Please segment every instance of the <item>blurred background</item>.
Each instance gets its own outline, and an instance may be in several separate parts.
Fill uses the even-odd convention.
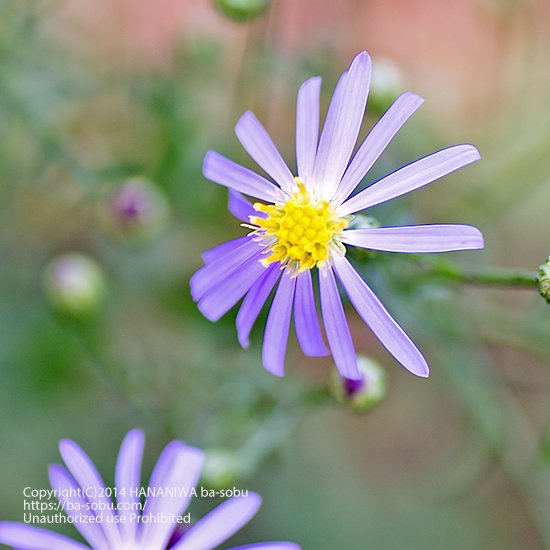
[[[391,254],[366,255],[355,261],[386,305],[424,351],[433,370],[428,381],[410,376],[386,353],[347,304],[357,351],[374,358],[388,375],[387,397],[367,415],[356,415],[332,402],[310,397],[332,372],[330,360],[305,360],[291,335],[285,380],[273,379],[261,366],[262,317],[253,334],[250,351],[238,348],[232,312],[214,326],[201,316],[189,296],[188,279],[201,264],[200,252],[244,232],[226,210],[227,191],[201,177],[204,152],[212,148],[253,168],[232,131],[243,111],[253,108],[293,167],[295,99],[300,82],[313,74],[323,75],[323,110],[338,77],[358,51],[365,49],[374,57],[374,77],[364,134],[398,94],[409,89],[425,97],[426,103],[399,134],[365,182],[444,146],[471,141],[481,150],[483,161],[422,190],[372,211],[383,224],[455,222],[477,225],[487,238],[485,251],[447,255],[446,259],[467,267],[491,265],[535,271],[549,254],[550,154],[550,4],[544,0],[339,0],[49,0],[0,0],[0,453],[1,519],[23,520],[23,487],[47,488],[47,464],[58,461],[57,439],[71,436],[87,450],[110,485],[118,446],[127,430],[138,425],[147,431],[146,474],[166,442],[175,437],[209,450],[203,484],[213,486],[235,485],[261,492],[265,502],[258,516],[232,543],[290,539],[306,549],[550,549],[550,310],[534,289],[465,287],[424,271],[421,263]],[[215,503],[195,502],[191,511],[200,515]]]

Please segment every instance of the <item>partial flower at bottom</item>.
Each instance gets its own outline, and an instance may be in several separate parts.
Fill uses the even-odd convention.
[[[430,253],[483,248],[483,237],[476,227],[452,224],[354,228],[350,224],[355,214],[420,188],[480,158],[477,148],[468,144],[449,147],[407,165],[356,193],[352,194],[400,128],[422,103],[422,98],[409,92],[401,94],[353,154],[365,111],[371,76],[371,62],[367,52],[357,55],[336,86],[320,136],[320,77],[314,77],[304,82],[298,93],[296,131],[297,176],[293,175],[264,128],[251,112],[245,113],[236,125],[236,134],[246,151],[269,176],[270,180],[212,151],[206,154],[203,169],[205,177],[230,189],[230,210],[250,230],[247,235],[225,243],[203,254],[205,265],[191,278],[191,293],[201,312],[211,321],[216,321],[244,297],[236,320],[239,342],[247,348],[251,330],[271,292],[276,288],[266,325],[263,346],[263,365],[273,374],[283,377],[285,354],[292,314],[298,340],[306,356],[325,356],[331,354],[342,377],[353,380],[361,379],[356,355],[340,297],[338,281],[361,317],[396,360],[415,375],[426,377],[430,373],[426,360],[346,257],[346,246],[401,253]],[[321,310],[328,346],[324,342],[317,313],[312,274],[318,275]],[[251,204],[242,194],[255,198],[257,202]]]
[[[124,439],[117,460],[114,491],[116,499],[108,498],[110,493],[94,465],[85,452],[75,443],[69,440],[60,441],[60,452],[66,466],[52,465],[49,471],[51,485],[62,507],[89,546],[50,531],[24,523],[0,522],[0,542],[19,550],[166,550],[213,550],[242,528],[257,513],[262,499],[254,493],[228,499],[183,533],[177,531],[177,519],[187,509],[199,478],[203,462],[203,452],[178,441],[173,441],[163,451],[154,469],[147,489],[141,490],[141,464],[144,447],[144,434],[138,430],[132,430]],[[296,544],[285,542],[268,542],[238,547],[232,550],[301,550]],[[142,491],[147,495],[144,506],[140,501]]]

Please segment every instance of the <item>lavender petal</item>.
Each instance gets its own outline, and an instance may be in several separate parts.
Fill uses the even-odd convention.
[[[217,258],[211,261],[200,269],[191,277],[190,281],[191,293],[194,300],[198,301],[208,292],[221,284],[228,275],[239,269],[252,258],[257,257],[261,254],[262,248],[257,242],[248,237],[246,242],[234,249],[231,254]]]
[[[273,374],[280,377],[284,376],[284,361],[288,338],[289,328],[296,283],[296,278],[290,276],[287,272],[283,272],[281,279],[270,310],[266,326],[263,345],[263,364],[266,369]]]
[[[370,84],[371,70],[371,60],[366,52],[362,52],[356,56],[343,80],[341,91],[333,100],[330,108],[335,114],[327,118],[320,138],[313,176],[314,184],[319,186],[320,194],[324,199],[332,199],[338,185],[345,171],[353,151],[363,119]]]
[[[361,376],[358,369],[356,355],[353,343],[333,272],[329,267],[324,270],[319,272],[320,294],[321,299],[322,313],[325,329],[331,352],[338,370],[343,377],[354,380],[360,380]]]
[[[103,531],[102,526],[96,522],[95,514],[87,509],[89,505],[84,498],[80,496],[79,486],[65,468],[59,465],[52,465],[49,469],[49,478],[52,489],[57,490],[58,494],[68,495],[62,499],[58,498],[61,505],[66,514],[73,519],[73,523],[75,527],[92,547],[101,547],[107,544]]]
[[[336,204],[341,204],[358,185],[386,148],[398,131],[423,102],[423,98],[410,92],[406,92],[397,98],[387,111],[372,129],[363,142],[350,163],[338,187],[336,195],[332,201]]]
[[[157,491],[147,500],[141,517],[152,519],[166,517],[178,516],[185,511],[192,497],[192,490],[197,484],[203,464],[204,456],[200,450],[187,446],[179,441],[172,441],[163,451],[154,469],[148,486]],[[156,522],[147,520],[142,523],[138,537],[138,546],[150,550],[164,550],[176,525],[169,522]],[[172,496],[168,494],[168,490],[175,490],[176,494]],[[158,489],[164,489],[166,494],[162,495]]]
[[[220,261],[224,261],[224,258],[230,258],[235,250],[247,242],[251,240],[247,235],[242,237],[225,242],[217,246],[202,253],[202,257],[205,263],[210,263],[217,260]]]
[[[100,475],[92,462],[87,455],[74,441],[64,439],[60,442],[59,447],[60,453],[69,471],[78,485],[85,490],[90,487],[89,494],[86,495],[90,503],[98,507],[96,514],[101,525],[106,539],[109,545],[113,547],[120,546],[122,542],[120,536],[116,523],[114,511],[112,509],[112,502],[105,495],[105,485]]]
[[[338,215],[342,216],[358,212],[370,207],[387,201],[415,190],[432,182],[460,168],[480,159],[479,153],[473,145],[457,145],[439,151],[414,162],[392,173],[353,196],[337,208]]]
[[[244,295],[265,271],[267,269],[260,262],[260,255],[256,255],[244,263],[237,269],[229,273],[222,279],[202,297],[198,304],[198,308],[206,318],[214,322],[220,318],[240,300]]]
[[[240,308],[236,321],[239,343],[244,348],[249,347],[249,336],[253,326],[265,303],[281,274],[280,266],[275,263],[270,265],[250,289],[244,299]]]
[[[258,165],[278,183],[282,189],[290,193],[296,188],[294,177],[266,130],[251,111],[247,111],[240,119],[235,127],[235,131],[239,140],[245,149]]]
[[[213,151],[209,151],[205,157],[203,165],[203,173],[206,178],[214,182],[247,195],[273,203],[282,199],[284,195],[280,189],[272,183],[258,174]]]
[[[126,436],[121,446],[117,460],[115,476],[116,491],[119,518],[124,518],[120,523],[120,530],[125,542],[134,542],[136,536],[138,525],[137,521],[132,521],[133,515],[139,508],[139,498],[135,492],[140,489],[141,475],[141,466],[144,449],[145,439],[144,433],[140,430],[132,430]]]
[[[417,376],[425,377],[429,376],[429,368],[423,356],[414,344],[384,307],[373,292],[363,280],[345,257],[335,255],[333,266],[350,299],[356,310],[380,341],[401,365]]]
[[[261,498],[253,492],[246,497],[234,497],[221,504],[192,527],[190,531],[186,533],[184,538],[174,546],[172,550],[210,550],[215,548],[241,529],[257,512],[261,504]]]
[[[228,209],[236,218],[246,223],[250,223],[250,216],[262,216],[265,214],[255,211],[252,204],[240,193],[230,189],[229,194]]]
[[[89,548],[66,537],[43,529],[21,523],[11,522],[0,522],[0,543],[22,550],[89,550]]]
[[[320,113],[320,101],[321,77],[314,77],[307,80],[302,84],[298,93],[297,103],[296,126],[296,151],[298,174],[307,186],[313,173],[319,137]]]
[[[311,274],[310,269],[302,272],[297,276],[296,291],[294,306],[294,320],[295,328],[298,340],[305,355],[315,357],[322,357],[330,354],[323,340],[315,303]]]
[[[483,237],[480,231],[473,226],[463,225],[442,224],[440,225],[426,225],[391,227],[379,227],[344,231],[341,238],[344,243],[351,245],[370,249],[406,253],[428,253],[478,249],[483,248]]]

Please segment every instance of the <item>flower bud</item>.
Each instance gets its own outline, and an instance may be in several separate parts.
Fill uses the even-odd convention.
[[[538,284],[541,296],[550,304],[550,256],[545,263],[540,266],[538,276]]]
[[[348,229],[362,229],[375,227],[379,227],[380,225],[379,221],[374,217],[359,213],[354,215],[348,226]]]
[[[355,214],[350,222],[349,221],[348,229],[364,229],[368,228],[379,227],[380,223],[374,217],[363,214]],[[368,261],[377,257],[379,253],[378,251],[371,249],[359,247],[350,247],[347,252],[350,256],[359,261]]]
[[[241,22],[252,19],[264,13],[270,6],[272,0],[214,0],[214,3],[219,12],[233,20]]]
[[[57,312],[76,317],[86,317],[96,312],[102,304],[105,294],[106,285],[103,271],[94,260],[80,253],[68,253],[50,260],[43,273],[43,284],[45,293],[50,304]]]
[[[205,451],[205,459],[202,474],[202,480],[206,486],[216,489],[226,489],[233,486],[245,475],[244,466],[244,462],[237,452],[225,449],[217,448]]]
[[[123,183],[110,192],[100,207],[100,216],[107,230],[122,240],[133,241],[141,241],[149,239],[159,233],[165,226],[168,216],[169,209],[167,200],[163,192],[156,186],[144,178],[132,178]]]
[[[362,380],[351,380],[341,377],[336,370],[332,376],[329,385],[329,393],[338,403],[344,405],[356,412],[366,412],[371,410],[375,406],[382,401],[386,394],[387,388],[387,383],[386,374],[383,368],[374,360],[363,356],[358,356],[357,361]]]
[[[374,110],[376,114],[383,114],[404,88],[403,75],[398,66],[392,61],[385,59],[375,60],[373,65],[371,85],[369,96],[369,107]]]

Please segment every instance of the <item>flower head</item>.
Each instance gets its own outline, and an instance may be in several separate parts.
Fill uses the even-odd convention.
[[[422,187],[480,158],[477,148],[467,144],[446,148],[410,164],[351,195],[399,129],[424,101],[418,96],[408,92],[399,96],[354,153],[366,106],[371,74],[371,62],[367,52],[357,55],[336,86],[320,136],[320,77],[314,77],[304,82],[298,93],[296,133],[297,176],[293,175],[264,128],[250,111],[245,113],[236,125],[236,134],[246,151],[269,176],[270,180],[212,151],[204,159],[204,177],[230,189],[229,210],[251,230],[246,236],[230,241],[204,253],[205,265],[191,278],[191,290],[200,310],[209,320],[216,321],[244,297],[237,318],[238,337],[242,346],[247,348],[251,329],[273,289],[277,286],[266,325],[263,349],[263,362],[266,369],[279,376],[284,375],[284,359],[292,313],[297,336],[305,355],[324,356],[331,353],[342,376],[351,380],[361,379],[357,360],[338,289],[338,280],[358,313],[397,361],[417,376],[428,376],[429,370],[425,358],[388,312],[346,257],[346,246],[401,253],[429,253],[483,248],[483,237],[477,228],[464,225],[428,225],[356,228],[351,222],[353,215]],[[321,309],[329,350],[324,342],[315,304],[313,272],[318,276]],[[251,204],[242,194],[260,201]]]
[[[199,478],[203,461],[203,452],[178,441],[173,441],[163,451],[154,469],[147,490],[140,486],[141,463],[144,447],[144,434],[138,430],[132,430],[126,437],[121,447],[117,462],[114,489],[106,488],[101,476],[85,452],[74,442],[64,439],[60,444],[60,452],[66,466],[55,465],[50,467],[50,482],[61,507],[90,546],[85,546],[66,537],[31,525],[9,522],[0,522],[0,543],[22,550],[85,550],[90,548],[99,550],[210,550],[227,540],[255,515],[261,503],[261,498],[253,493],[228,499],[191,527],[182,530],[178,520],[189,505]],[[249,545],[236,550],[300,550],[296,544],[282,542]],[[144,504],[139,500],[142,493],[146,495]]]

